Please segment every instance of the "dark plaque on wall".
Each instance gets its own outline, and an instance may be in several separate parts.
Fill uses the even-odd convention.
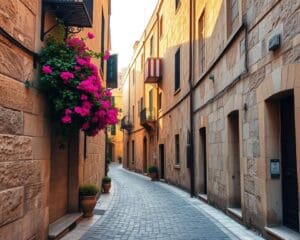
[[[280,167],[280,163],[279,159],[271,159],[270,162],[270,170],[271,178],[280,178],[280,174],[281,170]]]
[[[114,55],[111,55],[107,63],[107,88],[117,88],[118,86],[118,58],[117,54],[112,54]]]

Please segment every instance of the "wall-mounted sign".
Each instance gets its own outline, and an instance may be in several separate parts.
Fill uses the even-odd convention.
[[[117,88],[118,86],[118,58],[117,54],[112,54],[114,55],[111,55],[107,63],[107,83],[106,87],[109,88]]]
[[[281,170],[280,167],[280,163],[279,159],[271,159],[270,162],[270,170],[271,178],[280,178],[280,174]]]

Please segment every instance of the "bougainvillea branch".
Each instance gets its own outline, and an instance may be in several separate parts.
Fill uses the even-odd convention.
[[[101,53],[97,53],[89,49],[86,45],[84,39],[74,36],[69,38],[64,42],[60,42],[53,39],[48,39],[46,47],[42,51],[40,57],[41,64],[40,75],[40,86],[46,97],[52,119],[59,125],[63,134],[72,134],[79,130],[83,131],[89,136],[94,136],[108,125],[112,125],[117,123],[117,110],[111,106],[111,94],[110,90],[104,88],[101,84],[101,80],[97,66],[91,62],[91,58],[101,58],[108,61],[109,56],[109,52]],[[87,38],[94,39],[93,33],[88,33]]]

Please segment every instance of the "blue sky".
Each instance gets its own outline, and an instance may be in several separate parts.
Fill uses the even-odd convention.
[[[136,40],[139,40],[148,21],[151,16],[154,9],[157,3],[157,0],[111,0],[112,5],[111,20],[112,49],[111,53],[118,53],[118,58],[119,70],[128,66],[129,63],[133,54],[133,45]]]

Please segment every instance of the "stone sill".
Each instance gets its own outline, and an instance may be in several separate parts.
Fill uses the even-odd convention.
[[[174,96],[178,94],[181,90],[181,88],[179,88],[174,92]]]
[[[175,164],[174,169],[176,169],[180,170],[181,168],[181,166],[180,165],[176,165]]]
[[[242,212],[241,208],[227,208],[227,211],[232,214],[236,217],[240,219],[241,221],[242,219]]]
[[[278,238],[278,239],[285,240],[299,240],[300,238],[300,233],[288,228],[284,226],[279,226],[277,227],[265,227],[266,232]]]
[[[207,203],[208,201],[208,199],[207,194],[200,193],[199,195],[198,193],[198,198],[203,201]]]

